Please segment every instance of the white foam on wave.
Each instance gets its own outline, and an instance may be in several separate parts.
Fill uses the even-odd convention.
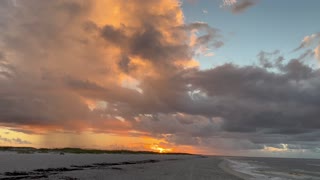
[[[306,165],[315,166],[320,166],[320,164],[308,164]]]
[[[267,175],[259,173],[258,168],[260,168],[264,167],[256,164],[250,163],[243,161],[237,160],[233,160],[227,159],[228,162],[230,167],[231,168],[235,171],[246,174],[251,176],[253,177],[249,179],[252,180],[289,180],[289,179],[281,177],[274,177]]]

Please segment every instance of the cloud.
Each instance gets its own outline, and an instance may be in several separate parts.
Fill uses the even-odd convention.
[[[289,149],[294,146],[303,145],[320,140],[317,134],[319,125],[317,118],[319,115],[317,95],[319,84],[316,79],[319,79],[319,70],[313,69],[303,63],[304,54],[296,58],[284,63],[284,58],[278,50],[271,53],[264,52],[259,53],[259,57],[270,63],[270,66],[248,66],[242,67],[232,64],[226,64],[207,70],[189,70],[183,75],[185,83],[190,87],[184,91],[191,96],[183,96],[177,99],[175,103],[168,102],[167,106],[171,106],[171,113],[166,115],[165,114],[148,116],[144,117],[136,116],[138,120],[137,126],[147,128],[139,130],[147,131],[158,134],[154,136],[163,135],[170,142],[179,144],[190,145],[192,144],[201,147],[210,147],[221,152],[226,149],[240,150],[251,149],[264,149],[265,145],[271,146],[283,143],[290,143]],[[190,118],[196,121],[200,124],[201,120],[198,120],[197,116],[210,119],[214,117],[219,119],[219,123],[208,123],[204,129],[197,127],[193,127],[189,124],[197,123],[187,120]],[[187,118],[179,122],[187,122],[182,124],[176,121],[176,117]],[[174,115],[170,114],[176,112],[180,112],[188,116]],[[276,68],[277,73],[267,70],[270,68]],[[204,133],[194,133],[193,130],[200,130]],[[301,138],[305,136],[309,138],[302,140]],[[316,144],[309,148],[316,148]],[[289,134],[292,138],[287,138]]]
[[[268,52],[262,51],[257,55],[259,63],[265,68],[280,67],[284,59],[284,57],[279,54],[281,52],[278,50],[273,51],[275,52]]]
[[[315,33],[304,37],[300,45],[295,49],[292,51],[297,51],[303,49],[310,48],[314,48],[313,51],[312,53],[310,49],[309,51],[309,54],[313,53],[314,57],[318,60],[320,60],[319,52],[320,46],[320,33]]]
[[[320,62],[320,45],[318,45],[314,50],[315,56]]]
[[[210,57],[214,56],[215,54],[212,52],[208,52],[210,53],[206,53],[205,56]]]
[[[223,0],[223,6],[231,6],[237,3],[237,0]]]
[[[288,144],[288,149],[300,146],[314,150],[319,140],[319,112],[320,95],[319,70],[305,65],[304,60],[314,54],[318,56],[319,48],[312,51],[307,50],[294,59],[285,59],[279,51],[269,52],[262,52],[258,54],[259,65],[241,66],[233,64],[225,64],[204,70],[198,68],[193,58],[199,49],[220,48],[223,44],[221,31],[202,22],[185,24],[179,1],[173,0],[127,1],[123,0],[115,1],[110,0],[100,1],[50,1],[32,0],[28,2],[20,1],[15,6],[9,1],[0,1],[0,48],[0,123],[15,130],[31,133],[63,131],[68,132],[80,132],[89,131],[97,133],[110,133],[131,136],[133,130],[143,135],[166,140],[167,144],[196,146],[200,149],[215,149],[220,152],[242,150],[262,150],[266,147],[276,147],[280,144]],[[237,7],[240,13],[252,4],[242,5],[245,1],[240,1],[232,5]],[[16,138],[16,142],[24,142]]]
[[[220,127],[222,121],[218,118],[209,118],[204,116],[198,115],[192,115],[180,113],[171,113],[169,114],[160,113],[152,115],[142,115],[138,116],[139,122],[136,124],[138,128],[142,130],[151,132],[155,134],[177,135],[186,135],[192,137],[203,137],[210,136],[214,134],[219,131]]]
[[[254,0],[242,0],[244,1],[240,1],[240,2],[235,4],[232,8],[232,12],[235,13],[241,13],[248,9],[250,7],[255,5],[256,3],[256,1]]]
[[[44,127],[61,128],[72,130],[83,130],[89,128],[101,128],[103,124],[109,124],[119,116],[133,120],[133,114],[139,111],[154,112],[158,109],[169,109],[164,101],[173,101],[177,98],[177,92],[165,88],[172,83],[169,79],[173,77],[180,78],[178,74],[183,72],[193,61],[194,48],[188,45],[189,35],[193,29],[203,33],[199,37],[195,37],[196,46],[214,46],[219,43],[217,30],[203,23],[184,24],[179,0],[167,0],[142,2],[138,1],[129,4],[125,1],[116,1],[108,0],[96,2],[80,1],[53,1],[48,2],[33,0],[27,3],[20,1],[15,6],[9,0],[1,2],[0,13],[2,18],[0,28],[4,33],[0,34],[2,52],[0,62],[0,104],[1,108],[0,117],[1,122],[9,126],[24,125],[40,125]],[[97,103],[102,101],[108,103],[108,109],[92,109]],[[176,89],[183,89],[183,83],[171,84]],[[210,41],[217,41],[213,45]],[[102,7],[111,9],[100,9]],[[127,125],[122,128],[127,129]]]
[[[208,14],[208,10],[204,9],[201,11],[205,14]]]
[[[31,142],[24,140],[23,140],[19,138],[13,138],[12,141],[13,142],[16,144],[33,144]]]
[[[319,44],[320,33],[316,33],[308,36],[305,36],[301,42],[300,46],[293,50],[295,51],[299,50],[303,48],[306,48],[312,46],[312,44],[316,43],[318,41]]]
[[[233,13],[236,14],[241,13],[247,10],[248,8],[253,6],[257,4],[257,1],[255,0],[224,0],[223,3],[222,7],[224,7],[228,9]]]
[[[23,140],[19,138],[10,138],[2,137],[0,134],[0,141],[3,141],[5,143],[14,144],[23,145],[27,145],[32,144],[31,142],[24,140]]]

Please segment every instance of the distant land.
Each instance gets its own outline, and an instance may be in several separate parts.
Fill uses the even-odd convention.
[[[121,149],[119,150],[105,150],[93,149],[73,148],[68,147],[64,148],[44,148],[24,147],[4,146],[0,146],[0,151],[10,151],[20,153],[64,153],[83,154],[152,154],[179,155],[196,155],[194,154],[187,153],[171,152],[165,152],[163,153],[151,151],[137,151]]]

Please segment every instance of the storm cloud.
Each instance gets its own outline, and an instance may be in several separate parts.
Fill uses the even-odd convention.
[[[263,150],[269,147],[281,149],[284,143],[289,144],[285,148],[315,150],[319,141],[320,115],[320,70],[306,64],[304,60],[315,55],[319,58],[319,48],[303,53],[298,58],[288,59],[280,55],[280,51],[268,52],[261,51],[257,56],[258,65],[241,66],[234,64],[225,64],[208,69],[199,69],[197,61],[193,59],[199,47],[219,48],[224,45],[222,31],[202,22],[185,24],[179,1],[171,0],[130,1],[130,6],[126,0],[113,1],[44,1],[40,0],[18,1],[15,5],[9,0],[0,1],[0,50],[0,125],[14,128],[35,126],[50,130],[109,132],[116,133],[123,131],[138,131],[152,137],[165,139],[168,144],[197,146],[204,149],[213,149],[217,151],[230,150]],[[241,1],[233,7],[233,12],[238,13],[255,4],[254,1]],[[305,48],[310,40],[304,40],[298,49]],[[111,8],[102,11],[99,7]],[[195,31],[199,32],[197,37],[193,35]],[[28,133],[36,133],[31,128]],[[102,2],[111,6],[103,6]]]

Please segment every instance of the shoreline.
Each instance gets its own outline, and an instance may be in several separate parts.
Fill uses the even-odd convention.
[[[230,167],[230,163],[226,161],[228,160],[224,159],[219,163],[218,167],[222,169],[225,172],[233,175],[244,180],[249,180],[253,178],[253,177],[247,174],[246,174],[236,171]]]

